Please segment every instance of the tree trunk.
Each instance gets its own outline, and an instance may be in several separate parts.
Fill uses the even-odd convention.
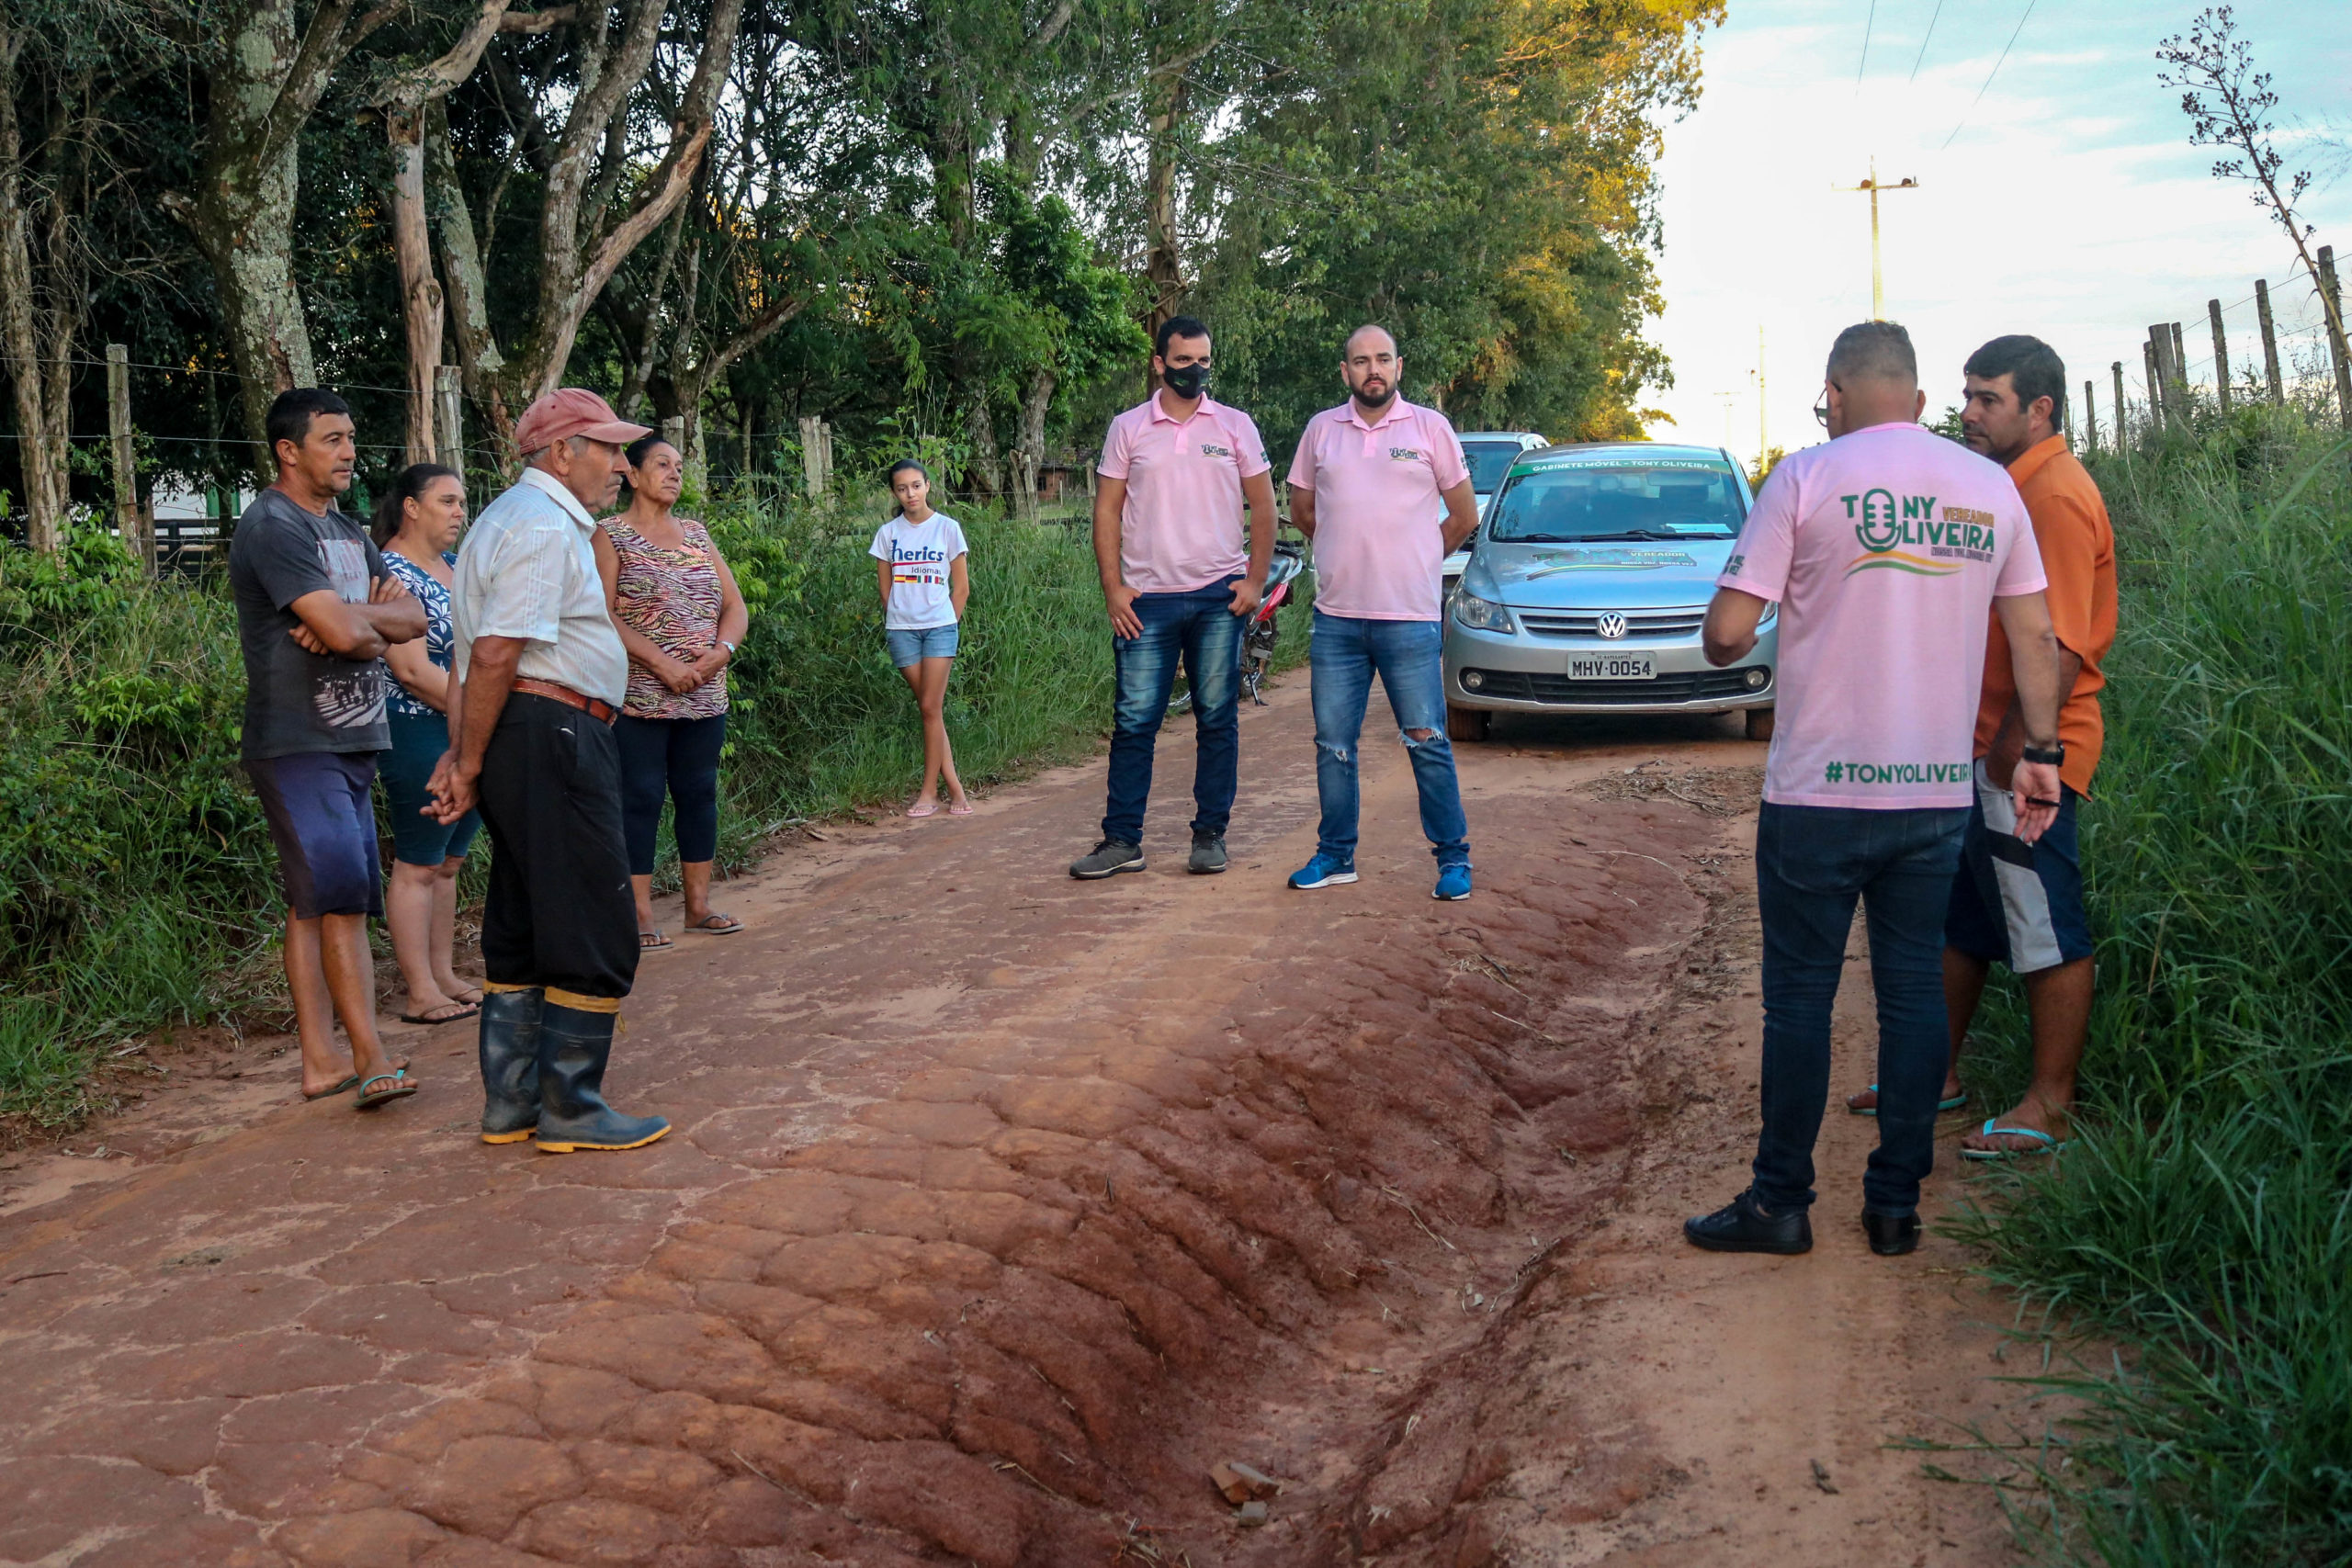
[[[66,500],[66,475],[58,458],[66,411],[62,400],[51,397],[59,380],[47,372],[66,367],[47,366],[36,315],[30,217],[24,203],[21,130],[16,98],[16,63],[24,41],[0,18],[0,346],[9,361],[24,483],[29,545],[40,552],[54,552],[61,543]]]
[[[406,461],[412,465],[435,461],[434,370],[441,362],[445,298],[432,265],[424,193],[424,109],[420,107],[389,108],[384,118],[393,164],[392,209],[395,255],[400,277],[409,371],[409,392],[405,437]]]
[[[1146,328],[1152,333],[1177,312],[1186,289],[1181,264],[1176,191],[1178,138],[1188,100],[1188,74],[1175,72],[1156,96],[1148,118],[1147,220],[1148,248],[1144,274],[1152,297]]]
[[[428,105],[425,135],[425,168],[432,231],[438,239],[449,325],[457,340],[459,366],[467,394],[481,411],[501,468],[514,468],[514,414],[504,400],[501,376],[505,365],[487,319],[485,274],[470,213],[456,170],[443,105]]]
[[[976,497],[986,500],[997,498],[1003,491],[1001,455],[992,412],[984,389],[975,388],[973,400],[968,404],[967,416],[970,450],[966,475],[966,486]]]
[[[1058,379],[1052,369],[1041,367],[1034,370],[1023,391],[1021,413],[1021,426],[1012,457],[1012,486],[1018,505],[1024,516],[1035,518],[1038,509],[1039,473],[1042,466],[1045,423]]]

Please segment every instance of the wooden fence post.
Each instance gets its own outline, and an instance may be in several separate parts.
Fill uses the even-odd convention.
[[[803,416],[798,420],[806,493],[812,502],[820,499],[830,488],[832,475],[831,432],[828,423],[815,416]]]
[[[2186,357],[2184,335],[2181,323],[2175,321],[2169,327],[2170,363],[2173,380],[2171,389],[2175,395],[2175,417],[2186,427],[2191,414],[2192,403],[2189,394],[2188,364]]]
[[[2084,384],[2085,448],[2095,453],[2098,447],[2098,439],[2095,396],[2095,381],[2087,378]]]
[[[123,543],[152,574],[156,562],[153,528],[146,525],[138,500],[134,446],[130,405],[128,345],[110,343],[106,350],[108,419],[118,532]]]
[[[2255,288],[2261,341],[2263,347],[2269,398],[2274,406],[2283,406],[2283,381],[2271,307],[2266,280],[2256,279]]]
[[[435,462],[463,475],[465,469],[462,423],[462,370],[457,366],[445,364],[435,367],[433,379],[434,397],[435,407],[433,426],[435,442]]]
[[[2150,400],[2152,418],[2161,426],[2168,428],[2176,417],[2169,337],[2163,324],[2151,324],[2147,346]]]
[[[2220,299],[2209,299],[2209,317],[2213,342],[2217,403],[2221,413],[2227,416],[2231,407],[2231,397],[2227,345]]]
[[[2318,253],[2319,279],[2326,310],[2327,333],[2334,367],[2342,423],[2346,430],[2352,430],[2352,351],[2348,351],[2346,338],[2341,327],[2341,296],[2338,288],[2332,246],[2322,246]]]
[[[2129,438],[2129,424],[2128,405],[2125,399],[2122,361],[2111,362],[2113,384],[2116,432],[2116,448],[2119,456],[2126,454]]]

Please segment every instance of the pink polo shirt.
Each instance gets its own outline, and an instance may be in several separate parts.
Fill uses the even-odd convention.
[[[1125,585],[1146,593],[1195,591],[1243,572],[1248,566],[1242,481],[1272,468],[1254,423],[1244,412],[1204,397],[1191,418],[1180,423],[1162,410],[1157,391],[1151,399],[1114,417],[1108,428],[1097,472],[1128,483],[1122,513],[1121,560]]]
[[[2024,503],[2005,468],[1913,423],[1871,426],[1783,458],[1760,492],[1718,583],[1779,603],[1779,692],[1763,795],[1772,804],[1891,809],[1962,807],[1971,804],[1973,746],[1992,600],[2044,589],[2042,567]]]
[[[1370,620],[1439,621],[1442,615],[1443,491],[1464,482],[1469,475],[1457,434],[1444,414],[1399,397],[1371,425],[1364,423],[1353,400],[1314,415],[1301,438],[1286,482],[1315,493],[1316,609],[1329,615]]]

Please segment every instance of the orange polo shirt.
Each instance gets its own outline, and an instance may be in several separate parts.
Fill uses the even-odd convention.
[[[2064,436],[2054,435],[2022,453],[2007,468],[2026,504],[2048,581],[2047,603],[2058,642],[2082,659],[2082,668],[2060,716],[2060,737],[2067,753],[2061,780],[2086,798],[2103,746],[2103,719],[2098,695],[2106,682],[2100,665],[2114,643],[2117,627],[2117,587],[2114,538],[2104,500],[2086,468],[2069,451]],[[1974,746],[1975,756],[1984,757],[2016,695],[2009,648],[1996,614],[1992,621]]]

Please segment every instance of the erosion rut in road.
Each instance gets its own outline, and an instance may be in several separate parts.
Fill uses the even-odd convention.
[[[1255,1564],[1910,1561],[1924,1524],[1937,1562],[2001,1560],[1982,1503],[1937,1494],[1874,1445],[1928,1406],[1969,1399],[1992,1345],[1949,1280],[1828,1244],[1810,1260],[1704,1259],[1674,1251],[1668,1216],[1735,1190],[1752,1087],[1753,985],[1744,816],[1760,751],[1713,724],[1667,728],[1668,772],[1626,774],[1660,748],[1539,737],[1463,750],[1479,887],[1467,904],[1434,903],[1401,751],[1367,749],[1362,884],[1301,896],[1280,882],[1314,847],[1313,755],[1301,682],[1249,719],[1230,874],[1182,874],[1189,747],[1170,731],[1147,874],[1081,886],[1061,874],[1099,813],[1099,770],[1071,770],[1001,795],[974,818],[854,829],[782,854],[724,900],[751,929],[649,956],[616,1055],[615,1097],[678,1128],[642,1154],[553,1158],[472,1140],[478,1099],[463,1030],[410,1034],[424,1092],[367,1120],[337,1102],[291,1107],[291,1057],[171,1095],[82,1140],[128,1153],[74,1186],[55,1159],[21,1168],[0,1234],[0,1561],[70,1563]],[[1724,1414],[1784,1398],[1711,1357],[1709,1311],[1804,1313],[1829,1294],[1847,1314],[1806,1366],[1888,1365],[1890,1335],[1917,1365],[1756,1419],[1813,1421],[1849,1491],[1754,1497],[1747,1479],[1798,1461]],[[1243,1529],[1206,1476],[1232,1458],[1281,1479],[1261,1527]],[[1718,1342],[1768,1354],[1788,1328],[1747,1323]]]

